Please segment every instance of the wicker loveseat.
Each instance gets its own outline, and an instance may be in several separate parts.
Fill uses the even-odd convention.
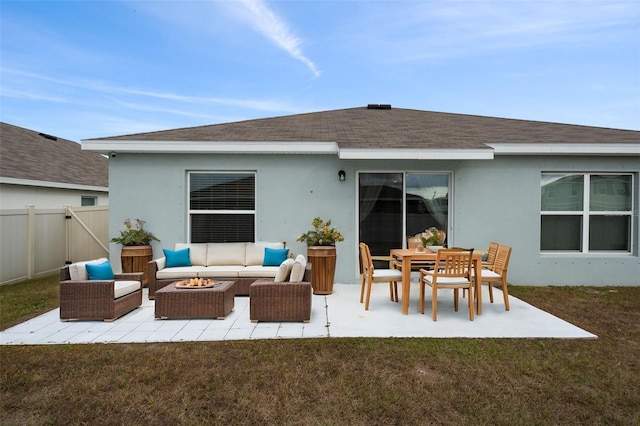
[[[177,280],[195,278],[204,278],[216,280],[235,280],[235,295],[249,295],[250,285],[258,279],[274,279],[279,268],[279,264],[265,266],[265,249],[278,250],[284,249],[284,243],[258,242],[240,243],[175,243],[175,252],[189,247],[189,254],[190,266],[167,267],[167,256],[151,260],[147,266],[147,273],[149,281],[149,299],[154,299],[157,290]]]
[[[60,270],[60,320],[65,321],[72,319],[112,321],[136,308],[142,304],[142,273],[136,273],[114,274],[114,280],[89,280],[85,267],[87,263],[101,264],[107,261],[107,258],[86,262],[80,262],[64,266]]]

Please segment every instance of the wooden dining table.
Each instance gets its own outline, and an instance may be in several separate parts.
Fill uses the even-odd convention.
[[[427,249],[424,251],[418,251],[414,248],[409,249],[394,249],[390,250],[390,268],[396,268],[400,267],[402,272],[402,291],[401,295],[402,305],[402,315],[408,315],[409,308],[412,262],[417,261],[435,261],[438,254]],[[474,271],[474,275],[476,299],[476,314],[482,314],[482,294],[481,290],[482,276],[482,253],[478,252],[474,252],[472,256],[472,262]]]

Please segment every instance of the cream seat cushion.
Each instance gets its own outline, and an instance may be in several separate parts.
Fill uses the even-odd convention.
[[[198,277],[205,278],[237,278],[239,274],[245,267],[241,265],[221,265],[219,266],[209,266],[203,269],[198,273]]]
[[[198,277],[198,274],[207,268],[203,266],[188,266],[186,267],[177,267],[165,268],[157,271],[156,274],[157,279],[173,279],[194,278]]]
[[[141,283],[138,281],[115,281],[114,286],[114,299],[121,297],[134,292],[141,288]]]
[[[438,277],[436,285],[438,284],[447,285],[465,285],[470,283],[470,281],[464,278],[452,277]],[[433,277],[429,275],[425,276],[424,280],[430,283],[434,282],[433,281]]]
[[[376,280],[384,281],[393,280],[398,280],[398,281],[402,280],[402,271],[395,269],[374,269],[374,273],[373,278]]]
[[[500,278],[503,276],[491,270],[483,269],[482,272],[482,278]]]
[[[247,266],[240,271],[240,276],[250,278],[274,278],[279,270],[279,266],[261,266],[253,265],[251,266]]]

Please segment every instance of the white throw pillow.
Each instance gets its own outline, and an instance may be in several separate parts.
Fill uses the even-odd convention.
[[[304,256],[300,254],[298,255],[293,263],[289,280],[291,282],[301,282],[304,278],[305,271],[307,262]]]
[[[274,282],[284,282],[288,280],[294,261],[293,259],[287,259],[281,263],[274,279]]]

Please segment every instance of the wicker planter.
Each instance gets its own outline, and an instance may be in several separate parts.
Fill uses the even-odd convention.
[[[142,285],[144,286],[148,285],[147,268],[147,263],[153,259],[152,247],[149,244],[144,246],[123,246],[121,253],[121,261],[123,273],[136,272],[144,272]]]
[[[308,261],[313,265],[311,270],[312,276],[312,285],[314,294],[325,295],[331,294],[333,290],[336,264],[336,250],[335,246],[308,246],[307,251]]]

